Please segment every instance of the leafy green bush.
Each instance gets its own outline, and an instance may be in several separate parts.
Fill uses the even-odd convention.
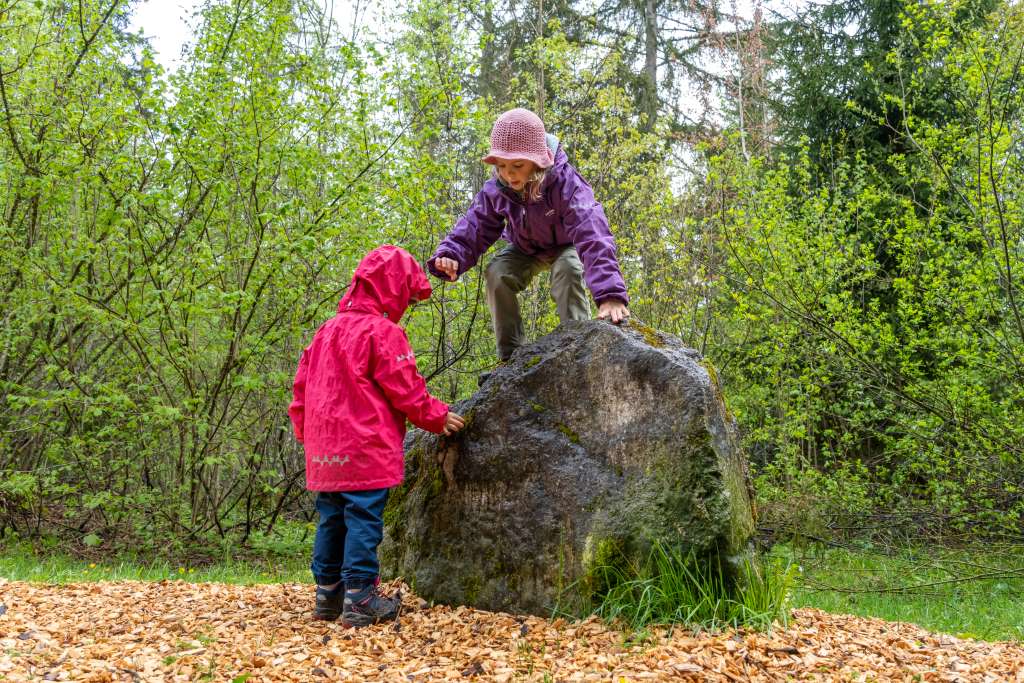
[[[830,526],[870,528],[869,514],[885,514],[877,529],[917,528],[945,534],[1021,532],[1024,416],[1024,377],[1019,370],[1024,338],[1020,302],[1024,259],[1021,206],[1014,198],[1024,182],[1024,167],[1010,149],[1022,131],[1019,56],[1024,15],[1019,7],[1004,7],[977,31],[960,32],[955,6],[936,3],[906,3],[903,23],[908,35],[925,25],[927,40],[888,55],[905,82],[902,100],[885,103],[911,112],[927,96],[937,67],[954,83],[943,118],[908,117],[896,133],[910,153],[892,153],[884,168],[838,148],[824,176],[805,149],[797,158],[749,161],[729,150],[712,162],[710,176],[729,187],[730,200],[716,220],[725,252],[723,283],[717,305],[722,321],[711,352],[720,366],[759,470],[764,505],[812,532]]]

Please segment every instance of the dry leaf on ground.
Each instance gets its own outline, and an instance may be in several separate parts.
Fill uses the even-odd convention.
[[[1024,681],[1024,645],[1009,643],[986,643],[933,634],[911,625],[798,609],[789,627],[769,633],[737,632],[698,636],[684,630],[660,631],[643,644],[626,643],[623,634],[594,619],[573,623],[443,606],[431,607],[403,587],[404,603],[401,622],[352,631],[337,623],[311,622],[312,587],[300,584],[242,586],[171,581],[48,585],[0,580],[0,680],[173,682],[177,681],[405,681],[466,680],[507,681],[781,681],[785,680],[900,681]]]

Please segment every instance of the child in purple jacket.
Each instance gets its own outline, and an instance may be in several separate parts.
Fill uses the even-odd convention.
[[[482,161],[495,165],[495,171],[476,196],[470,208],[443,240],[427,264],[432,275],[452,281],[471,268],[500,236],[510,243],[492,259],[486,269],[487,296],[496,338],[498,359],[503,363],[526,341],[517,296],[541,270],[550,270],[552,295],[561,321],[590,319],[590,307],[583,280],[598,305],[598,317],[617,324],[629,317],[628,297],[616,256],[616,248],[603,207],[595,200],[592,189],[569,162],[556,137],[547,134],[539,116],[522,108],[507,111],[498,118],[491,132],[490,152]]]

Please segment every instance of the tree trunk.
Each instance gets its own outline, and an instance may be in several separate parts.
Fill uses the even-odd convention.
[[[536,114],[543,120],[544,118],[545,98],[544,52],[542,42],[538,55],[538,75],[536,97]],[[538,0],[537,28],[538,40],[543,42],[544,34],[544,0]]]
[[[646,118],[640,129],[646,132],[651,130],[655,124],[658,111],[657,76],[658,42],[656,0],[645,0],[644,11],[645,43],[645,63],[643,73],[643,84],[641,110]]]
[[[499,92],[501,80],[498,73],[499,69],[499,61],[498,52],[496,47],[497,31],[491,6],[486,4],[483,11],[482,28],[485,36],[487,37],[480,55],[480,77],[478,81],[478,88],[481,96],[491,95],[495,101],[504,101],[504,92]]]

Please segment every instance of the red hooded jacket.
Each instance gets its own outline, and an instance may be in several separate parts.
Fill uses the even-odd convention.
[[[449,407],[429,394],[403,329],[397,324],[412,299],[426,300],[432,292],[424,271],[407,251],[387,244],[370,252],[357,267],[346,295],[339,301],[338,314],[319,328],[309,346],[303,351],[293,386],[294,399],[288,410],[297,439],[305,446],[307,489],[315,491],[350,491],[393,487],[402,482],[404,471],[403,442],[407,418],[418,427],[437,433],[443,431]]]

